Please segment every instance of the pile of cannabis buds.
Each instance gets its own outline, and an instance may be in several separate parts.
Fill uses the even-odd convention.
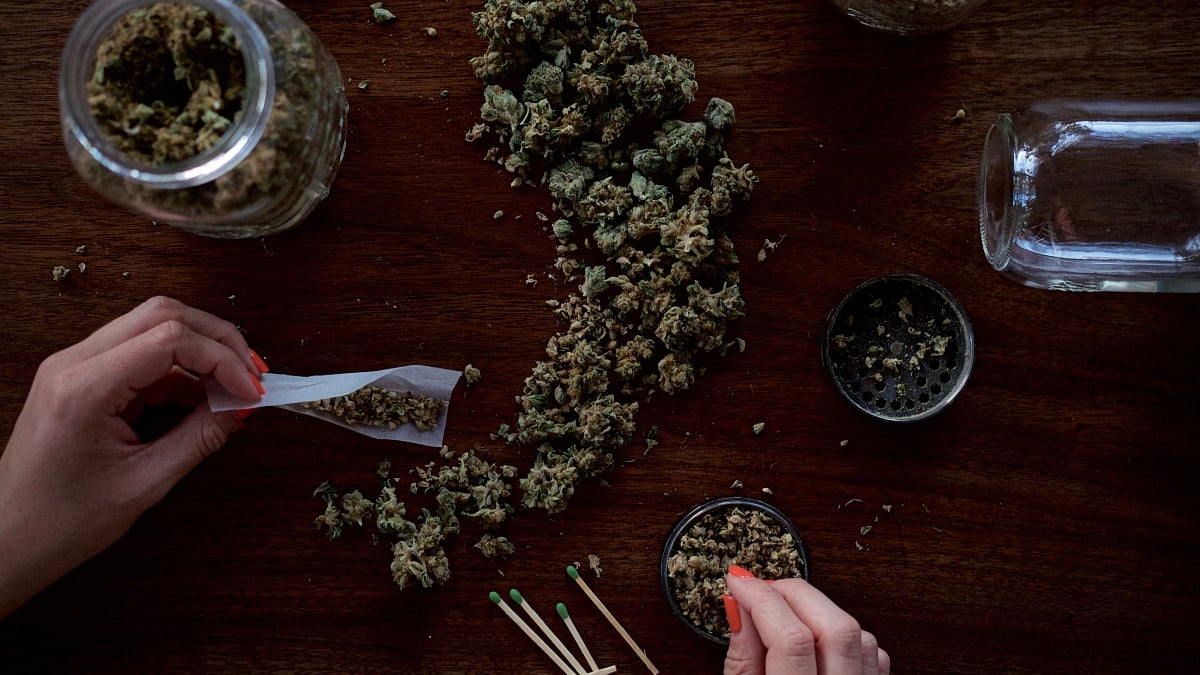
[[[613,454],[633,440],[638,399],[657,389],[669,394],[687,389],[703,371],[701,357],[744,345],[725,336],[728,322],[743,315],[734,247],[722,227],[738,201],[748,200],[757,178],[746,165],[736,166],[724,152],[724,135],[735,122],[731,104],[711,98],[700,121],[686,122],[675,118],[697,93],[693,63],[675,56],[650,54],[630,0],[549,0],[538,2],[490,0],[473,17],[477,34],[489,42],[486,53],[470,60],[477,76],[486,83],[480,122],[467,133],[467,141],[495,140],[485,156],[514,174],[513,185],[547,184],[560,218],[550,225],[558,241],[556,267],[568,283],[579,283],[579,293],[549,302],[565,328],[549,340],[546,359],[536,364],[524,384],[515,425],[502,425],[495,436],[513,444],[537,446],[536,462],[520,483],[524,507],[563,510],[580,480],[601,475],[613,466]],[[394,542],[393,578],[402,588],[416,582],[427,587],[450,578],[442,541],[460,529],[459,516],[478,520],[487,531],[501,524],[514,510],[507,500],[516,468],[483,462],[472,450],[457,457],[444,447],[447,466],[419,468],[409,491],[435,493],[436,510],[423,509],[416,522],[407,520],[387,464],[381,467],[382,494],[372,502],[357,491],[341,494],[326,483],[317,490],[327,504],[317,523],[334,538],[348,525],[371,525]],[[507,539],[488,533],[476,546],[488,555],[509,555],[514,548]]]

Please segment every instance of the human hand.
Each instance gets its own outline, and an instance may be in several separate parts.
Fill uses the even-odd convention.
[[[201,377],[212,377],[230,392],[246,400],[257,400],[263,391],[259,378],[266,368],[233,324],[170,299],[157,296],[101,328],[86,339],[43,360],[0,461],[0,559],[0,618],[6,615],[44,587],[117,540],[145,510],[159,501],[187,472],[224,444],[230,434],[241,426],[241,412],[213,413],[205,403]],[[169,402],[191,410],[185,417],[156,438],[140,438],[138,419],[149,408]]]
[[[783,579],[768,583],[758,579],[740,566],[730,566],[726,582],[731,596],[726,596],[726,609],[732,633],[724,668],[725,675],[767,674],[772,675],[885,675],[890,672],[890,656],[879,647],[874,635],[861,629],[857,621],[817,589],[801,579]]]

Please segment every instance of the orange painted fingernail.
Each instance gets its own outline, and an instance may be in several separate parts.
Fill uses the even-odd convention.
[[[775,580],[765,580],[765,583],[769,585],[773,584]]]
[[[255,387],[260,395],[265,395],[265,389],[260,381],[257,377],[251,376],[250,378]]]
[[[722,597],[727,618],[731,632],[736,635],[741,632],[742,626],[739,607],[735,598],[725,593]]]
[[[249,408],[245,409],[237,410],[236,413],[238,420],[244,420],[247,418],[257,410],[257,408]]]
[[[732,576],[742,578],[755,578],[753,574],[738,565],[734,564],[729,566],[728,573]]]
[[[250,350],[250,355],[252,360],[260,374],[270,372],[269,368],[265,362],[254,350]]]

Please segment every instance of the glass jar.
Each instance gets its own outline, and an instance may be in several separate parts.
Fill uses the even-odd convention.
[[[345,150],[347,105],[341,73],[333,57],[300,18],[275,0],[189,0],[173,3],[145,0],[98,0],[82,14],[67,40],[61,65],[60,98],[63,131],[69,157],[83,178],[104,197],[150,219],[206,236],[229,238],[257,237],[282,231],[303,220],[328,193]],[[221,51],[229,61],[211,69],[195,65]],[[224,93],[197,99],[224,86]],[[170,12],[188,12],[186,20]]]
[[[986,0],[832,0],[834,4],[848,16],[870,28],[884,32],[902,35],[925,35],[949,30],[964,20]]]
[[[1200,292],[1200,100],[1162,101],[1116,101],[1056,100],[1036,103],[1016,114],[1001,114],[987,134],[981,164],[978,193],[980,232],[984,254],[994,268],[1024,285],[1048,289],[1090,291]]]

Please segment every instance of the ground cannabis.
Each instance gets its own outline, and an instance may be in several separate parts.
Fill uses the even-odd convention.
[[[722,596],[726,594],[725,574],[730,565],[737,564],[761,579],[804,577],[804,562],[798,544],[784,525],[770,515],[760,510],[740,507],[730,507],[705,514],[681,536],[668,559],[668,574],[671,591],[684,616],[696,625],[714,636],[729,638],[729,631]]]
[[[863,401],[883,407],[886,393],[892,395],[892,410],[915,410],[928,405],[942,394],[951,377],[947,374],[935,375],[933,371],[953,363],[957,355],[956,326],[949,309],[935,293],[916,286],[905,294],[886,288],[873,291],[847,305],[829,338],[830,357],[838,366],[838,378],[851,384],[851,391]]]
[[[449,402],[407,392],[392,391],[376,386],[367,386],[342,396],[303,403],[302,407],[320,412],[328,413],[349,424],[360,424],[395,429],[404,424],[413,424],[418,430],[429,431],[436,428],[439,417]]]
[[[697,93],[693,63],[673,55],[652,55],[635,19],[633,1],[548,0],[543,2],[490,0],[472,16],[478,35],[489,42],[485,53],[470,62],[484,84],[481,120],[466,136],[470,142],[489,137],[499,142],[485,154],[515,175],[513,185],[546,184],[560,216],[552,225],[560,256],[554,265],[568,281],[579,283],[579,294],[551,303],[565,329],[547,343],[547,360],[537,363],[525,383],[515,425],[498,433],[511,443],[538,447],[535,465],[521,481],[524,505],[554,512],[564,508],[578,481],[607,471],[613,464],[612,454],[632,440],[639,396],[656,389],[668,394],[687,389],[702,372],[701,356],[725,352],[733,342],[725,338],[728,322],[743,315],[735,253],[723,226],[737,203],[748,199],[757,178],[746,165],[735,165],[724,152],[724,135],[735,122],[732,104],[711,98],[700,121],[688,122],[675,118]]]

